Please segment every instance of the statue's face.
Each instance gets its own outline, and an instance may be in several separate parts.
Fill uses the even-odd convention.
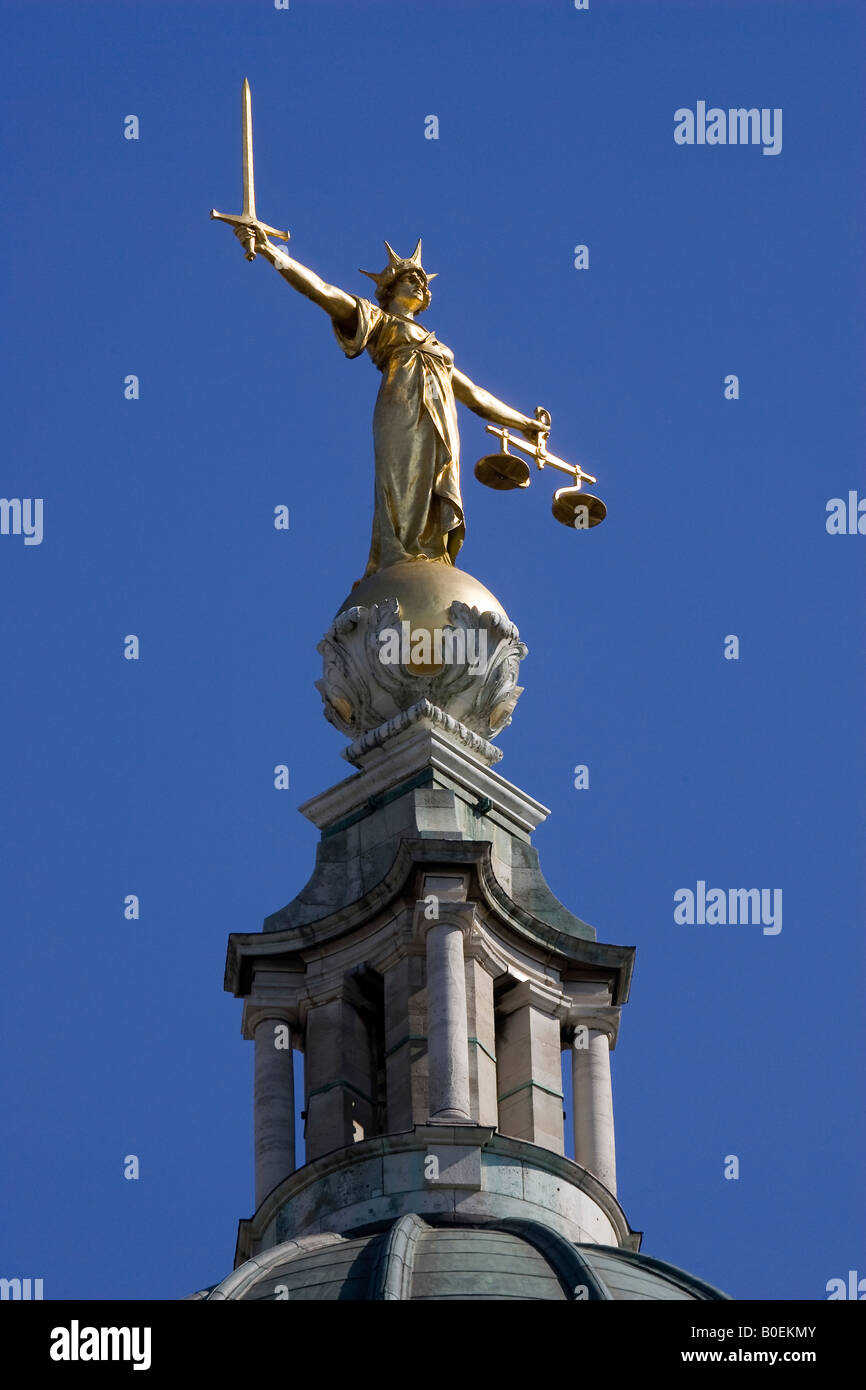
[[[425,304],[425,284],[424,277],[417,271],[413,270],[405,272],[393,285],[389,306],[396,308],[398,312],[417,312]]]

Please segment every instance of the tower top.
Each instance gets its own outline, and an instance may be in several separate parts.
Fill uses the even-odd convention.
[[[491,423],[512,463],[487,470],[492,487],[511,485],[520,473],[507,449],[510,428],[524,433],[537,464],[571,471],[576,494],[587,476],[546,452],[550,415],[525,416],[476,386],[455,367],[454,354],[414,320],[430,299],[419,241],[410,259],[388,250],[389,264],[373,277],[379,305],[337,289],[272,247],[262,226],[253,222],[251,125],[245,89],[245,213],[233,222],[249,253],[270,259],[287,282],[327,312],[348,358],[367,351],[382,374],[374,424],[375,506],[368,564],[320,642],[324,714],[351,741],[344,755],[355,771],[300,808],[322,833],[308,884],[257,933],[230,936],[225,986],[244,1001],[242,1031],[255,1045],[255,1212],[239,1226],[235,1273],[208,1294],[212,1299],[522,1297],[571,1299],[719,1297],[697,1280],[638,1256],[640,1242],[617,1199],[610,1061],[632,975],[634,948],[599,942],[594,929],[559,903],[541,874],[531,835],[548,810],[493,770],[501,755],[493,741],[511,722],[526,645],[495,595],[455,564],[465,532],[455,403],[463,402]],[[293,1052],[303,1056],[304,1163],[296,1164]],[[566,1155],[563,1059],[571,1073],[574,1158]]]

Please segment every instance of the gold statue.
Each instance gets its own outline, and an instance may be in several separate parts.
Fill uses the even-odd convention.
[[[457,400],[503,431],[503,451],[516,466],[523,463],[507,453],[508,429],[518,429],[533,445],[524,451],[535,456],[540,468],[547,462],[573,475],[578,490],[585,473],[545,454],[551,418],[539,408],[534,418],[521,414],[473,382],[454,366],[454,353],[415,320],[431,303],[430,282],[435,276],[422,267],[420,238],[410,258],[399,257],[385,241],[388,261],[382,272],[361,271],[374,281],[377,304],[329,284],[269,242],[268,232],[288,241],[290,235],[258,222],[255,209],[250,88],[244,81],[242,105],[244,212],[238,216],[211,212],[211,216],[231,224],[250,261],[261,254],[291,286],[329,314],[339,346],[350,359],[367,350],[382,376],[373,418],[375,461],[375,501],[372,541],[365,576],[408,559],[423,559],[453,565],[465,537],[465,519],[460,487]],[[481,479],[496,487],[527,486],[526,482]]]

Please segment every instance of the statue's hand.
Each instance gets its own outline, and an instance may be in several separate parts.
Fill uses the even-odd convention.
[[[526,417],[523,424],[520,427],[521,432],[534,446],[538,443],[541,436],[549,433],[550,426],[548,422]]]
[[[266,254],[274,250],[260,225],[256,223],[252,225],[242,225],[233,228],[234,233],[248,254],[251,250],[258,254]]]

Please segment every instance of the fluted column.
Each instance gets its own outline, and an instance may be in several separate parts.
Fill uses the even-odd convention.
[[[619,1010],[611,1008],[603,1013],[617,1016],[615,1020],[597,1016],[587,1016],[576,1024],[572,1045],[573,1113],[575,1161],[593,1173],[612,1193],[616,1194],[616,1162],[610,1060],[610,1051],[615,1041]]]
[[[436,1122],[471,1122],[470,1105],[467,1006],[464,951],[464,934],[471,926],[473,911],[471,904],[448,905],[442,920],[435,920],[426,926],[426,971],[429,1117]]]
[[[293,1051],[291,1029],[284,1019],[271,1016],[261,1018],[254,1027],[254,1101],[255,1200],[257,1208],[270,1191],[286,1178],[295,1168]]]

